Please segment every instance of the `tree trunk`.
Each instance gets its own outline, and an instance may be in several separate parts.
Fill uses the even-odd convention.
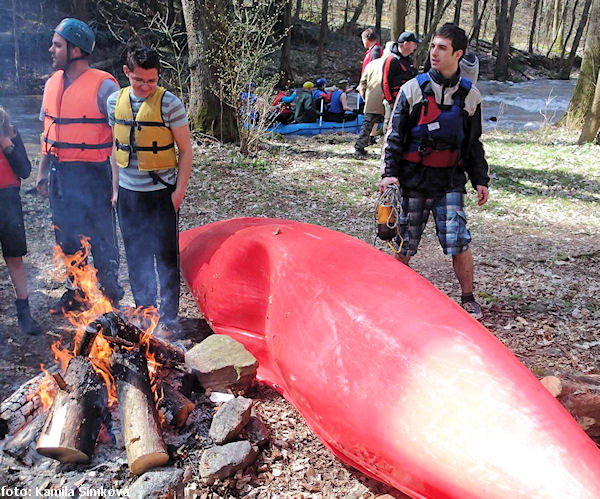
[[[585,49],[580,71],[570,104],[561,122],[576,126],[581,127],[585,118],[592,106],[600,67],[600,1],[593,1],[589,15],[588,26]]]
[[[292,13],[292,0],[286,0],[285,6],[283,10],[283,23],[282,21],[284,36],[281,50],[280,67],[280,72],[281,76],[279,84],[284,85],[293,80],[294,76],[290,58],[291,46],[292,42],[291,37],[292,33],[291,28],[292,21],[291,17]]]
[[[296,0],[296,4],[294,16],[294,22],[297,23],[299,22],[301,13],[302,4],[302,0]]]
[[[599,71],[592,104],[585,117],[584,122],[580,136],[578,140],[578,144],[582,144],[594,141],[598,133],[598,129],[600,128],[600,73]]]
[[[188,0],[182,0],[182,9],[185,22],[189,54],[188,63],[190,75],[190,90],[188,115],[193,129],[200,132],[216,137],[225,142],[232,142],[237,140],[237,135],[235,115],[236,110],[225,104],[219,98],[213,89],[217,86],[217,80],[214,74],[213,64],[208,59],[209,43],[218,43],[218,40],[212,40],[209,35],[213,31],[207,24],[209,17],[204,8],[204,1]],[[221,9],[225,11],[225,0],[219,0],[213,3],[213,9]]]
[[[328,13],[328,0],[322,0],[321,19],[319,38],[319,45],[317,57],[316,68],[317,71],[321,69],[323,60],[323,54],[326,43],[328,27],[328,21],[327,17]]]
[[[396,41],[401,33],[405,30],[406,6],[406,0],[392,0],[392,20],[391,35],[390,37],[392,41]]]
[[[96,373],[89,358],[76,356],[70,360],[65,374],[64,383],[56,394],[37,443],[36,451],[45,456],[58,460],[63,463],[88,463],[94,450],[96,441],[102,424],[106,418],[107,408],[107,394],[105,385],[100,375]]]
[[[571,70],[573,66],[581,38],[588,20],[590,8],[593,0],[586,0],[577,30],[573,42],[568,59],[564,63],[559,74],[559,79],[569,79]]]
[[[454,15],[453,21],[456,25],[460,25],[460,13],[462,4],[462,0],[456,0]]]
[[[12,32],[13,36],[14,48],[14,56],[15,78],[16,83],[19,88],[21,81],[20,64],[20,53],[18,37],[19,30],[17,28],[17,14],[16,4],[15,0],[12,0]]]
[[[359,2],[355,9],[355,10],[352,17],[350,21],[350,24],[356,24],[363,10],[366,3],[366,0],[359,0]]]
[[[562,9],[561,8],[562,0],[554,0],[553,16],[552,21],[552,38],[557,39],[559,35],[560,24],[561,16]]]
[[[514,14],[518,0],[510,0],[510,5],[508,0],[498,0],[498,11],[496,20],[498,48],[494,70],[494,78],[500,81],[505,81],[508,76],[508,68],[510,48],[510,43],[513,19],[514,19]]]
[[[528,44],[528,51],[530,54],[533,53],[533,42],[536,29],[536,25],[539,9],[540,4],[540,0],[535,0],[533,12],[532,17],[532,21],[529,39]]]
[[[469,39],[469,42],[472,42],[472,40],[476,40],[475,41],[476,48],[478,45],[482,22],[487,10],[488,0],[484,0],[482,8],[478,18],[474,18],[474,25],[473,30]],[[479,8],[474,9],[474,17],[476,12]],[[476,0],[475,5],[478,7],[478,1]]]
[[[415,32],[417,36],[419,36],[420,30],[420,0],[415,0]]]
[[[382,40],[381,33],[381,24],[384,0],[375,0],[375,30],[377,34],[379,40]]]

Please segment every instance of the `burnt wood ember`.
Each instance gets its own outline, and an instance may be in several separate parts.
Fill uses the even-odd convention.
[[[85,329],[89,335],[93,335],[93,331],[101,332],[107,341],[112,344],[116,344],[126,346],[131,346],[140,344],[146,333],[132,324],[127,322],[121,317],[113,312],[109,312],[99,317]],[[155,356],[155,360],[161,365],[171,366],[185,363],[185,352],[182,350],[154,336],[150,336],[148,340],[148,350],[150,354]]]
[[[114,347],[110,359],[111,370],[115,379],[122,431],[130,470],[134,475],[139,475],[150,469],[164,465],[168,462],[169,458],[163,438],[152,391],[144,352],[137,345],[130,350],[119,347]]]
[[[58,460],[64,463],[88,463],[93,452],[101,426],[106,417],[107,407],[107,392],[101,376],[95,372],[90,360],[84,357],[73,357],[69,363],[64,378],[67,389],[59,389],[54,400],[37,443],[37,451],[41,454]]]
[[[162,393],[162,397],[159,401],[159,411],[163,418],[165,424],[172,427],[180,427],[185,424],[189,415],[195,407],[195,404],[181,393],[175,388],[169,384],[165,383],[161,384]]]
[[[4,400],[0,406],[0,440],[7,436],[14,435],[17,431],[34,418],[41,411],[41,403],[40,396],[36,394],[39,385],[46,375],[42,372],[19,387],[11,396]],[[58,367],[52,367],[48,371],[52,374],[58,371]],[[54,384],[54,390],[59,388]]]

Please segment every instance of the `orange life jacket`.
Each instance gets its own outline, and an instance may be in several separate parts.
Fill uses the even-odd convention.
[[[107,72],[95,69],[88,69],[64,89],[63,70],[57,70],[46,83],[43,101],[44,121],[44,128],[42,144],[42,154],[50,154],[58,158],[58,162],[104,162],[110,157],[112,149],[112,131],[105,116],[100,112],[97,101],[98,90],[103,81],[110,79],[116,82],[115,78]]]
[[[11,166],[3,152],[0,147],[0,189],[20,186],[20,180],[13,171]]]

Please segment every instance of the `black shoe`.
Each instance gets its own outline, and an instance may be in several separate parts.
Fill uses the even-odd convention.
[[[41,333],[41,329],[38,323],[32,318],[30,311],[28,299],[18,299],[14,302],[17,310],[17,314],[18,324],[20,329],[24,334],[33,335],[37,335]]]
[[[377,137],[375,136],[370,136],[369,141],[369,145],[373,145],[377,144]]]
[[[354,157],[357,159],[366,159],[368,156],[368,154],[365,149],[356,149],[354,153]]]
[[[182,329],[177,318],[171,319],[161,318],[158,323],[153,333],[153,335],[161,339],[172,340],[179,339],[182,333]]]
[[[81,311],[85,309],[84,303],[79,291],[67,289],[60,299],[59,299],[50,306],[49,311],[50,315],[60,315],[70,311]]]

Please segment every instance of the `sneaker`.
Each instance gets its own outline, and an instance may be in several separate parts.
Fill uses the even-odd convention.
[[[24,334],[33,335],[37,335],[41,333],[41,329],[38,323],[32,318],[30,311],[29,303],[27,299],[16,299],[15,304],[17,311],[17,315],[18,325],[20,329]]]
[[[67,312],[72,311],[81,311],[85,308],[81,298],[80,294],[74,290],[67,289],[61,297],[49,307],[49,313],[52,315],[61,315]]]
[[[474,319],[479,320],[483,317],[483,314],[480,305],[475,301],[470,301],[462,304],[462,308],[470,314]]]

